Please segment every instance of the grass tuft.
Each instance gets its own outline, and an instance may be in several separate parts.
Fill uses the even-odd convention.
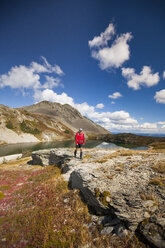
[[[0,185],[0,191],[3,191],[8,190],[12,187],[9,185]]]
[[[0,192],[0,200],[5,196],[3,192]]]
[[[84,154],[84,159],[88,159],[93,157],[92,156],[91,154],[86,154],[85,156]]]
[[[158,178],[154,178],[149,181],[149,185],[150,184],[158,186],[163,187],[165,186],[165,178],[164,178],[156,177]]]
[[[165,162],[160,162],[162,163],[158,163],[153,166],[152,167],[153,170],[160,173],[165,173]]]
[[[136,168],[140,166],[140,164],[133,164],[131,165],[131,169],[132,169]]]
[[[107,159],[101,158],[99,159],[97,159],[91,162],[98,163],[104,163],[108,161]]]
[[[145,194],[142,192],[140,192],[140,196],[143,201],[151,200],[157,203],[157,199],[154,195],[152,192],[152,194],[150,193],[151,194],[146,194],[145,192]]]

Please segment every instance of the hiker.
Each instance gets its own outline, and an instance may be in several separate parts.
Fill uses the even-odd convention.
[[[76,132],[75,140],[76,144],[76,148],[74,152],[74,157],[76,157],[77,151],[79,147],[80,149],[80,159],[82,159],[82,153],[83,155],[82,150],[82,148],[85,143],[85,137],[83,132],[82,134],[82,129],[81,127],[77,133]]]

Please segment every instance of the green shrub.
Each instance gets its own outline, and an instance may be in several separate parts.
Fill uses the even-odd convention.
[[[67,134],[69,134],[71,132],[67,129],[66,128],[64,132]]]
[[[32,150],[25,150],[23,151],[22,152],[22,158],[26,157],[30,157],[32,154]]]
[[[24,120],[21,124],[20,122],[20,127],[23,132],[28,133],[35,134],[39,134],[40,132],[41,131],[37,128],[31,128]]]
[[[32,133],[35,134],[39,134],[40,132],[40,130],[36,128],[34,128]]]
[[[9,129],[13,129],[14,128],[12,123],[13,122],[9,121],[6,123],[6,127]]]

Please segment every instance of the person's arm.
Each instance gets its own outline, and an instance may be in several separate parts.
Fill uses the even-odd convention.
[[[85,137],[83,133],[83,144],[85,144]]]
[[[75,138],[75,142],[77,145],[77,136],[78,136],[76,132]]]

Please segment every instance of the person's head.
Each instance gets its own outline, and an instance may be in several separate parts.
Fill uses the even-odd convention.
[[[82,128],[79,128],[79,132],[82,132]]]

